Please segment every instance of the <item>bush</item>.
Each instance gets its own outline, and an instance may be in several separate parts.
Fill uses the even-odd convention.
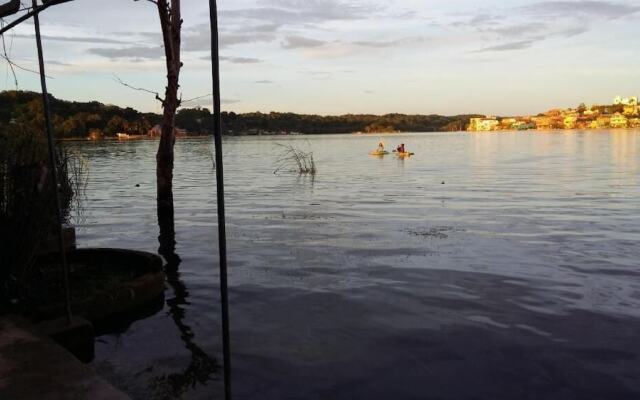
[[[41,133],[36,133],[22,125],[11,124],[0,131],[0,305],[19,296],[22,287],[28,284],[28,278],[39,248],[44,240],[57,233],[57,222],[54,193],[51,181],[46,137]],[[76,171],[79,165],[71,154],[58,147],[56,151],[59,189],[63,219],[68,221],[76,193],[83,183],[78,181],[78,177],[84,178],[84,173]]]

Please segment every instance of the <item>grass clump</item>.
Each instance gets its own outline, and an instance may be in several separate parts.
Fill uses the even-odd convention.
[[[283,148],[276,162],[276,169],[274,170],[274,174],[284,171],[289,172],[296,172],[301,175],[315,175],[317,171],[316,165],[313,156],[313,152],[306,152],[291,145],[275,144]]]

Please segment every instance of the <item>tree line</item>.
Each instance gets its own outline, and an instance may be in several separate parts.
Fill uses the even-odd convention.
[[[389,114],[383,115],[361,114],[351,114],[336,116],[327,116],[274,112],[267,113],[257,112],[247,113],[221,112],[223,132],[228,135],[287,133],[322,134],[360,132],[418,132],[464,130],[471,115],[460,115],[454,116]],[[50,96],[54,130],[57,138],[82,138],[94,134],[106,137],[113,137],[120,133],[135,135],[147,135],[152,128],[161,122],[162,115],[153,113],[143,113],[129,107],[124,108],[113,105],[106,105],[96,101],[88,102],[65,101]],[[2,91],[0,95],[0,125],[11,124],[42,126],[43,114],[40,94],[27,91]],[[176,115],[176,126],[193,135],[212,135],[213,116],[207,108],[181,108]]]
[[[52,114],[52,122],[55,134],[59,138],[71,138],[86,137],[92,132],[97,132],[105,136],[115,136],[119,132],[134,134],[146,135],[151,128],[160,121],[160,115],[152,113],[142,113],[129,107],[123,108],[112,105],[106,105],[96,101],[88,102],[74,102],[57,99],[50,95],[50,102]],[[7,124],[17,124],[23,126],[32,126],[37,131],[42,131],[44,117],[41,97],[39,93],[24,91],[2,91],[0,95],[0,126]]]

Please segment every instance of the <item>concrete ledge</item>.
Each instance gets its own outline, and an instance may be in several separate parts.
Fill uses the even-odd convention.
[[[108,400],[126,400],[130,398],[96,375],[93,369],[83,364],[69,353],[50,339],[36,332],[31,324],[20,318],[19,317],[0,317],[0,399],[39,400],[43,399],[54,400],[81,400],[85,399]]]
[[[94,331],[93,326],[90,322],[83,318],[78,316],[73,316],[71,323],[69,324],[66,317],[41,322],[35,325],[35,329],[41,334],[50,338],[67,350],[82,362],[90,362],[94,356]]]

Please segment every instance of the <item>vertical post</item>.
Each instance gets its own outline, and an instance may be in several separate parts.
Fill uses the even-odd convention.
[[[36,0],[32,0],[35,31],[38,54],[40,76],[42,91],[44,117],[45,121],[45,130],[47,135],[51,182],[53,187],[58,228],[58,240],[61,264],[63,271],[63,283],[65,294],[65,304],[67,321],[70,325],[72,318],[70,300],[69,273],[68,266],[66,258],[63,231],[63,223],[59,192],[56,157],[55,153],[51,120],[49,99],[46,84],[45,70],[43,53],[40,30],[38,5]]]
[[[228,300],[227,271],[226,237],[225,222],[224,183],[222,147],[220,83],[217,7],[216,0],[209,0],[210,10],[211,52],[214,117],[214,136],[216,171],[217,201],[218,225],[219,253],[220,283],[220,288],[222,315],[224,387],[226,400],[231,400],[231,377],[229,319]]]

